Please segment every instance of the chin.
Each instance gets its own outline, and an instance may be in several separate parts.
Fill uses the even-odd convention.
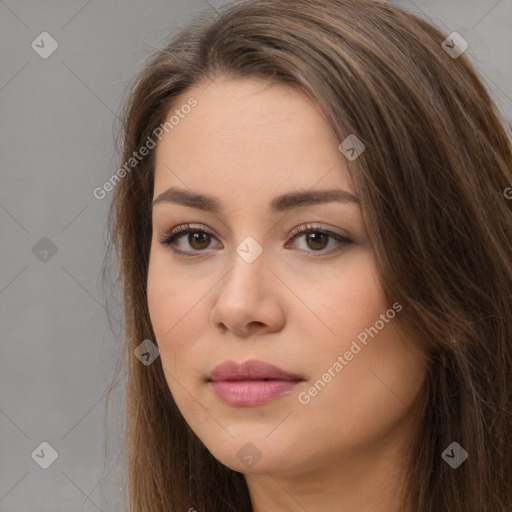
[[[214,443],[215,448],[211,450],[207,447],[212,455],[220,462],[224,465],[233,470],[244,474],[265,475],[269,473],[287,473],[292,472],[297,466],[296,461],[291,460],[292,449],[287,449],[281,441],[261,439],[250,440],[251,436],[246,436],[241,440],[231,438],[221,446],[217,443]]]

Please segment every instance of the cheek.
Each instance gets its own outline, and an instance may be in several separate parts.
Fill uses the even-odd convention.
[[[325,349],[330,345],[340,349],[346,341],[349,346],[350,341],[366,328],[374,324],[381,314],[385,313],[388,307],[381,288],[370,252],[361,251],[344,260],[343,264],[335,269],[331,269],[322,275],[296,281],[296,293],[306,306],[304,319],[308,318],[309,322],[305,323],[307,328],[311,329],[311,335],[322,336]]]
[[[315,341],[304,347],[303,357],[311,361],[311,381],[322,379],[324,374],[329,390],[321,392],[322,396],[313,407],[318,407],[318,413],[331,402],[340,402],[354,413],[363,404],[368,404],[370,409],[380,410],[382,404],[403,406],[393,392],[407,402],[413,399],[423,378],[424,365],[403,335],[396,320],[402,308],[397,304],[388,304],[382,291],[373,259],[368,252],[346,261],[346,265],[327,279],[322,278],[315,288],[303,288],[300,292],[315,315],[308,315],[309,321],[302,320],[304,329],[308,330],[306,336]],[[340,368],[338,356],[345,360]],[[326,374],[330,368],[336,377]]]
[[[201,285],[200,280],[192,279],[184,272],[174,269],[167,256],[160,251],[150,258],[147,287],[148,308],[151,322],[162,357],[163,363],[171,369],[170,365],[176,361],[175,354],[179,354],[181,359],[190,350],[194,348],[194,340],[201,338],[200,333],[204,326],[196,319],[204,317],[205,297],[206,291],[210,288]]]
[[[180,275],[179,271],[172,271],[168,261],[159,261],[158,257],[150,262],[147,287],[148,307],[152,326],[156,337],[155,341],[159,349],[162,367],[169,389],[178,407],[189,424],[194,424],[194,418],[201,417],[203,413],[195,400],[191,400],[191,395],[198,380],[203,378],[197,365],[203,356],[202,350],[198,340],[203,339],[204,324],[197,319],[205,317],[205,301],[201,301],[200,284]]]

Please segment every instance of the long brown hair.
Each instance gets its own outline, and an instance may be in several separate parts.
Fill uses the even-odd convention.
[[[416,511],[485,512],[512,511],[512,243],[512,202],[504,192],[512,184],[512,147],[502,116],[465,53],[455,58],[441,46],[447,35],[422,18],[381,0],[255,0],[234,5],[215,15],[200,13],[153,56],[134,82],[124,111],[122,165],[129,161],[187,95],[187,90],[221,76],[231,78],[261,78],[301,88],[321,106],[340,143],[354,133],[367,149],[349,165],[386,297],[404,306],[397,320],[428,359],[428,370],[422,397],[421,424],[408,456],[407,500]],[[218,512],[252,510],[244,477],[215,459],[188,426],[174,402],[165,379],[160,358],[147,367],[134,356],[134,349],[145,339],[155,340],[148,314],[146,286],[151,234],[154,151],[118,176],[110,211],[110,240],[120,262],[116,283],[122,288],[125,318],[124,357],[118,371],[127,371],[125,451],[130,508],[133,512],[197,511]],[[454,441],[461,445],[469,457],[455,470],[441,456]]]

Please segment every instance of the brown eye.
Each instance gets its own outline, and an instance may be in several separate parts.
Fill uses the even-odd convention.
[[[197,231],[198,232],[190,232],[188,236],[188,242],[193,249],[200,250],[205,249],[209,246],[211,241],[209,234],[205,232],[201,232]]]
[[[173,229],[158,239],[161,244],[168,247],[175,253],[180,255],[193,257],[198,255],[203,252],[211,246],[216,237],[212,232],[201,226],[196,227],[186,224]],[[330,254],[337,250],[342,249],[353,242],[348,238],[336,233],[330,231],[324,230],[312,225],[306,225],[294,229],[292,233],[291,248],[296,244],[296,240],[303,239],[305,243],[305,248],[298,248],[302,252],[317,252],[320,256]],[[288,242],[285,248],[290,248],[290,242]],[[331,245],[335,245],[330,249],[324,250]]]
[[[178,227],[158,238],[159,241],[162,245],[167,246],[175,253],[188,256],[194,256],[208,248],[215,237],[213,233],[202,227],[195,227],[187,224]]]
[[[293,230],[292,235],[292,242],[295,242],[303,238],[304,242],[305,248],[298,248],[303,252],[316,252],[326,255],[343,248],[347,245],[353,243],[350,239],[339,234],[319,228],[313,225],[308,225],[304,226],[301,226]],[[335,248],[324,250],[329,246],[331,241],[334,242]]]
[[[306,242],[311,249],[316,250],[322,250],[327,246],[329,237],[328,235],[322,232],[315,232],[311,233],[306,233]]]

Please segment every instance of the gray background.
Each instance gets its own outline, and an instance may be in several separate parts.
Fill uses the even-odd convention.
[[[196,10],[213,10],[228,2],[197,0],[147,1],[95,0],[0,0],[0,146],[1,156],[0,191],[0,324],[1,328],[0,389],[0,512],[125,511],[121,498],[118,423],[123,404],[122,379],[114,383],[110,400],[106,401],[106,390],[112,382],[119,347],[107,319],[100,271],[105,251],[105,223],[109,197],[99,201],[91,194],[119,168],[114,142],[126,86],[147,58],[171,31],[178,29]],[[426,2],[404,0],[401,4],[439,25],[447,35],[457,30],[470,44],[467,54],[476,63],[502,112],[512,120],[512,0],[437,0]],[[45,60],[30,46],[46,30],[58,43],[58,49]],[[42,469],[31,455],[46,440],[59,454],[49,469]],[[119,311],[113,302],[113,327],[118,326]],[[107,408],[109,446],[104,452]],[[45,447],[40,460],[51,455]]]

